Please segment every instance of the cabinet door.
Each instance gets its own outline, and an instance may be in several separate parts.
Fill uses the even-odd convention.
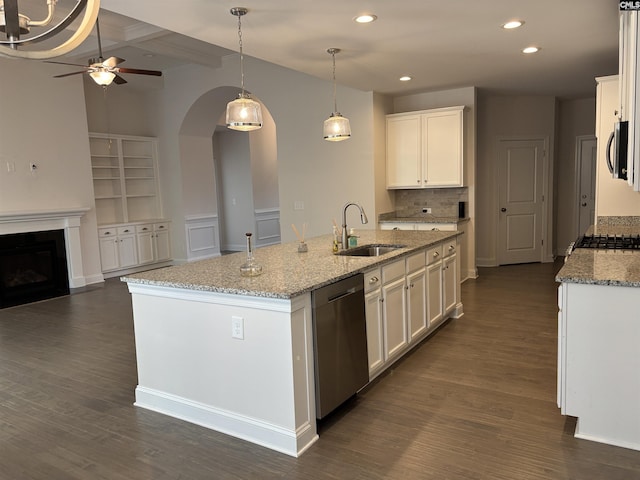
[[[408,340],[406,318],[406,310],[405,277],[398,279],[382,286],[383,308],[383,316],[385,339],[385,344],[386,358],[389,359],[397,355],[408,346]]]
[[[165,261],[171,259],[171,253],[169,231],[157,231],[155,234],[156,257],[156,261]]]
[[[422,157],[421,153],[422,145],[420,124],[421,120],[420,115],[400,115],[387,117],[387,188],[416,188],[422,186]]]
[[[381,292],[379,288],[365,295],[365,308],[367,332],[367,344],[368,354],[369,376],[371,381],[382,368],[385,360],[384,353],[383,316],[382,311]]]
[[[454,254],[443,259],[443,283],[444,287],[443,292],[443,302],[445,315],[455,309],[457,302],[457,292],[456,285],[458,280],[457,277],[457,256]]]
[[[442,279],[442,261],[438,261],[427,266],[427,307],[428,327],[432,328],[438,325],[443,320],[442,297],[442,288],[443,284]]]
[[[140,264],[143,264],[153,262],[155,258],[154,255],[154,233],[150,230],[145,232],[137,234],[138,259]]]
[[[458,110],[425,114],[422,120],[422,129],[423,146],[422,150],[423,164],[423,185],[427,187],[447,187],[463,185],[463,138],[462,134],[463,110]]]
[[[110,271],[119,268],[118,241],[117,236],[99,238],[99,246],[102,271]]]
[[[136,234],[121,236],[118,239],[118,249],[120,264],[120,268],[125,268],[137,265],[138,263]]]
[[[407,315],[409,330],[409,338],[410,342],[417,340],[424,335],[427,331],[426,298],[426,272],[424,267],[407,276]]]

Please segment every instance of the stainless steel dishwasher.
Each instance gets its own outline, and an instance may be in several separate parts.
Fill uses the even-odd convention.
[[[321,419],[353,395],[368,382],[368,365],[363,275],[359,274],[313,291],[312,296],[314,339],[315,378],[316,400],[316,418]]]

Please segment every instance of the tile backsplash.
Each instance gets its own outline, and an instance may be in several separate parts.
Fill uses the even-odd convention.
[[[395,207],[396,215],[404,217],[418,216],[422,216],[422,208],[429,207],[432,209],[432,215],[439,216],[458,216],[458,206],[459,202],[468,202],[468,187],[462,187],[460,188],[420,189],[412,190],[395,190]]]

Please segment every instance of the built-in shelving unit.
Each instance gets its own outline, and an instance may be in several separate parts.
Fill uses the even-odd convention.
[[[158,183],[157,150],[156,138],[90,133],[91,162],[102,269],[106,277],[147,268],[151,264],[165,264],[171,261],[171,253],[169,231],[169,223],[163,219]]]
[[[91,162],[98,223],[103,224],[123,223],[162,218],[161,207],[158,188],[157,167],[157,147],[155,137],[114,136],[92,133],[90,137]]]

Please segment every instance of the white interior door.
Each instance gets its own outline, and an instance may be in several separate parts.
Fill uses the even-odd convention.
[[[578,137],[576,146],[577,150],[576,154],[578,163],[579,180],[577,205],[578,219],[578,230],[577,235],[582,235],[589,227],[595,223],[595,178],[597,155],[597,141],[595,137],[591,136],[587,137]]]
[[[520,263],[538,262],[542,261],[543,219],[543,168],[545,149],[545,139],[524,139],[522,140],[500,140],[499,145],[499,209],[498,261],[500,265]]]

